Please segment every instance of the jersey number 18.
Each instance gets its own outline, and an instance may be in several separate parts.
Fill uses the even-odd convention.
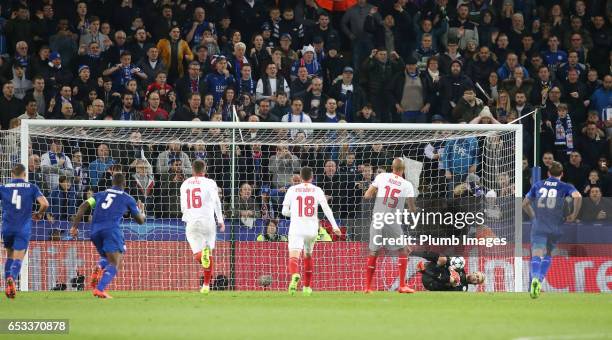
[[[313,196],[309,196],[301,197],[303,196],[299,196],[297,197],[298,203],[298,211],[299,217],[311,217],[314,215],[315,211],[315,201]]]

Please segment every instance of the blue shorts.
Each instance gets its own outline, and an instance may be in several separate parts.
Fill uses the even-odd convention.
[[[107,253],[116,253],[114,252],[124,253],[126,248],[125,249],[125,244],[123,234],[120,229],[106,229],[92,233],[90,237],[92,242],[101,256],[106,256]]]
[[[28,248],[28,244],[30,239],[30,232],[21,230],[19,231],[2,230],[2,236],[4,247],[8,249],[16,250],[20,251],[21,250],[25,250]]]
[[[544,248],[547,250],[547,254],[550,254],[556,247],[562,235],[559,233],[555,233],[548,231],[539,231],[535,229],[531,229],[531,249],[540,249]]]

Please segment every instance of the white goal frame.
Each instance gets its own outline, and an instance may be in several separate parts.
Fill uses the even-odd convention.
[[[231,168],[232,188],[235,184],[235,174],[237,135],[241,130],[262,129],[297,129],[320,130],[397,130],[425,131],[436,130],[442,131],[505,132],[514,133],[515,146],[515,165],[514,170],[515,188],[515,229],[514,270],[514,284],[515,292],[523,292],[523,275],[522,212],[520,205],[522,189],[522,177],[523,137],[522,126],[518,124],[439,124],[371,123],[348,123],[344,124],[332,123],[288,123],[272,122],[268,123],[234,122],[222,122],[166,121],[162,122],[152,121],[116,121],[94,120],[35,120],[23,119],[20,125],[20,159],[27,172],[28,166],[30,127],[64,127],[129,128],[169,128],[186,129],[203,128],[207,129],[218,128],[232,131],[231,154]],[[22,291],[28,291],[29,276],[28,257],[26,253],[22,266],[20,285]],[[231,207],[234,208],[234,194],[231,198]]]

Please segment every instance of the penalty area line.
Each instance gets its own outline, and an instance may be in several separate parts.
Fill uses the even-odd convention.
[[[612,334],[577,334],[573,335],[557,335],[535,336],[529,336],[514,338],[511,340],[563,340],[586,339],[612,339]]]

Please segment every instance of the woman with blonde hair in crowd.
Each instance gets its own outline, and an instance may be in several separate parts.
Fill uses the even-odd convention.
[[[510,97],[508,92],[504,90],[503,90],[499,92],[499,96],[496,102],[494,115],[497,120],[501,117],[507,117],[511,110],[511,102]]]

